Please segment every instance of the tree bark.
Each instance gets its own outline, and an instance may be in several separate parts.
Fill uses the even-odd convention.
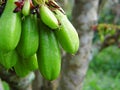
[[[35,78],[32,85],[32,89],[35,90],[42,90],[40,89],[43,83],[42,77],[38,69],[36,72],[35,70]]]
[[[75,0],[75,4],[73,10],[73,23],[77,30],[80,38],[80,46],[79,50],[76,55],[71,55],[67,54],[64,58],[63,60],[63,64],[62,75],[60,81],[59,90],[80,90],[82,89],[83,81],[87,71],[89,63],[89,61],[91,58],[92,41],[93,35],[93,31],[91,30],[91,26],[95,24],[96,24],[97,20],[97,14],[98,4],[99,0]]]
[[[30,74],[23,78],[18,77],[15,73],[14,71],[10,70],[9,71],[4,68],[1,66],[0,67],[0,76],[2,80],[6,81],[9,85],[11,89],[12,90],[32,90],[31,85],[32,82],[34,78],[35,77],[33,72],[30,73]]]

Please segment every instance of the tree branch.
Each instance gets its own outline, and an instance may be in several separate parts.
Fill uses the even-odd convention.
[[[120,29],[115,31],[117,32],[114,34],[114,35],[106,37],[104,41],[101,45],[100,51],[101,51],[105,48],[111,45],[116,44],[117,46],[117,43],[119,47],[120,32]]]
[[[7,82],[12,90],[31,90],[31,89],[30,85],[34,78],[35,77],[33,72],[30,73],[30,74],[23,78],[18,77],[13,70],[6,70],[4,67],[0,66],[0,75],[1,79]]]

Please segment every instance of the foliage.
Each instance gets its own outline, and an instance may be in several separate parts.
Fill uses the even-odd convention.
[[[94,70],[96,72],[102,71],[102,72],[110,74],[111,72],[112,74],[112,76],[116,76],[120,69],[120,49],[118,47],[114,46],[111,46],[107,48],[102,51],[94,57],[90,65],[90,68]]]
[[[104,23],[113,24],[114,23],[118,25],[120,24],[120,20],[117,20],[117,22],[115,22],[116,16],[119,16],[116,14],[119,14],[119,11],[116,10],[119,9],[119,4],[116,4],[110,7],[104,7],[102,11],[99,16],[98,23]],[[108,4],[108,6],[109,6],[109,5]],[[117,7],[117,5],[118,5],[118,6]]]
[[[100,14],[99,19],[99,23],[111,23],[112,24],[114,20],[115,16],[115,14],[111,11],[113,10],[104,9],[102,13]]]
[[[92,70],[90,69],[88,72],[84,82],[83,90],[120,90],[120,84],[119,86],[120,82],[120,79],[118,78],[120,75],[120,73],[114,78],[107,75],[102,72],[96,73]]]
[[[120,28],[120,26],[118,25],[110,24],[103,23],[96,25],[91,28],[95,31],[95,33],[93,41],[100,39],[102,43],[103,42],[104,42],[105,39],[109,37],[114,36],[119,32]]]
[[[107,2],[103,9],[101,13],[99,15],[98,24],[96,28],[92,28],[96,30],[97,30],[97,34],[96,32],[95,35],[94,40],[99,40],[100,39],[103,43],[104,41],[106,38],[106,37],[115,35],[117,32],[119,28],[120,31],[120,25],[119,27],[120,22],[119,17],[119,4],[112,5],[112,6],[106,4],[108,4]]]
[[[94,57],[90,64],[90,68],[89,69],[86,77],[84,83],[83,90],[120,90],[120,84],[119,86],[120,80],[120,71],[119,73],[120,67],[120,49],[118,47],[114,46],[111,46],[107,48],[102,51]]]

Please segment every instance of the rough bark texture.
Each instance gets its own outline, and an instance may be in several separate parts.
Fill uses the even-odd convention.
[[[42,78],[38,69],[36,72],[35,70],[35,78],[32,85],[32,89],[35,90],[42,90],[40,89],[43,83]]]
[[[56,90],[59,82],[57,81],[59,80],[49,81],[44,79],[41,75],[38,69],[35,73],[35,77],[36,76],[34,81],[33,82],[33,86],[32,84],[33,88],[31,89],[36,90]]]
[[[90,29],[93,24],[96,24],[97,18],[97,12],[98,4],[99,0],[75,0],[75,5],[73,11],[73,23],[77,30],[79,34],[80,40],[80,47],[78,53],[74,56],[67,54],[64,58],[63,63],[62,76],[60,82],[59,90],[81,90],[82,88],[83,80],[86,74],[86,72],[88,68],[89,62],[90,57],[91,59],[91,49],[93,34],[92,30]]]
[[[4,68],[1,66],[0,67],[0,76],[2,80],[6,81],[9,85],[11,89],[12,90],[32,90],[31,85],[32,80],[33,82],[34,77],[34,73],[33,72],[26,76],[27,77],[22,78],[18,77],[12,70],[9,70],[9,71]]]

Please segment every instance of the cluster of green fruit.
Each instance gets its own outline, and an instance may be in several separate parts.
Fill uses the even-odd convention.
[[[21,1],[13,0],[7,0],[6,3],[5,7],[0,17],[0,62],[4,67],[8,69],[12,68],[16,73],[19,76],[23,77],[33,70],[39,69],[43,77],[48,80],[53,80],[57,78],[59,76],[61,67],[61,63],[60,44],[64,50],[69,53],[74,54],[76,53],[79,47],[79,40],[78,35],[75,29],[66,16],[61,8],[55,1],[51,0],[33,0],[35,1],[29,0],[19,0]],[[37,4],[37,7],[33,6]]]

